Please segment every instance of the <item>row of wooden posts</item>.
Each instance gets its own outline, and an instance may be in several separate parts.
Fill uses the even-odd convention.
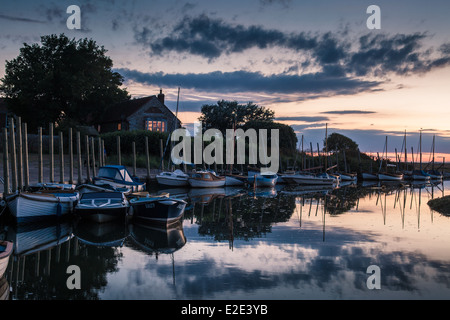
[[[9,117],[9,128],[3,128],[3,174],[4,194],[14,193],[18,189],[22,190],[30,185],[28,144],[27,123],[21,123],[21,118],[17,116],[17,125],[15,125],[15,118]],[[106,159],[104,141],[101,137],[94,137],[84,136],[85,150],[84,158],[86,167],[86,178],[83,180],[83,170],[81,144],[82,144],[81,135],[77,130],[76,138],[77,184],[92,182],[92,178],[96,176],[96,163],[100,167],[106,165]],[[54,128],[53,123],[49,123],[49,168],[49,182],[52,183],[58,182],[55,179],[54,143],[53,134]],[[44,167],[43,152],[42,127],[38,127],[38,172],[37,183],[44,183]],[[69,166],[69,176],[68,183],[75,184],[74,173],[74,160],[73,131],[70,127],[68,132]],[[64,145],[63,132],[59,132],[59,166],[60,176],[59,183],[66,183],[65,178]],[[147,136],[145,142],[147,178],[150,178],[150,163],[148,141]],[[136,176],[136,149],[135,142],[132,142],[133,164],[133,175]],[[117,153],[118,165],[121,165],[121,155],[120,136],[117,136]],[[95,139],[97,139],[97,150],[95,147]]]

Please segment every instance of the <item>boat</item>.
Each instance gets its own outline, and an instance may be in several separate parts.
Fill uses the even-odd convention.
[[[363,180],[367,181],[372,180],[378,180],[378,175],[374,173],[364,172],[362,172],[361,175]]]
[[[0,240],[0,278],[2,278],[7,268],[9,262],[9,258],[11,255],[13,251],[13,242]]]
[[[442,180],[443,178],[443,174],[437,170],[435,170],[431,169],[433,170],[428,170],[426,173],[430,175],[430,179],[433,180]]]
[[[128,171],[125,166],[119,165],[108,165],[100,167],[98,174],[93,180],[94,185],[102,185],[106,184],[110,185],[115,188],[129,188],[133,191],[144,191],[147,185],[143,182],[140,182],[138,178],[132,177]]]
[[[383,172],[378,174],[378,179],[381,181],[402,181],[404,176],[402,173],[393,173]]]
[[[357,174],[355,173],[339,173],[340,180],[343,181],[357,181]]]
[[[82,243],[97,247],[122,247],[128,237],[129,234],[127,225],[116,220],[103,223],[96,223],[87,219],[80,219],[76,224],[74,230],[74,236]]]
[[[247,177],[246,176],[238,175],[228,174],[226,175],[225,176],[225,186],[240,186],[244,185],[247,181]]]
[[[249,171],[248,174],[248,183],[252,185],[256,184],[256,186],[261,187],[274,187],[276,184],[278,179],[278,175],[277,174],[268,172],[264,173]]]
[[[173,186],[180,187],[187,186],[189,185],[188,181],[189,175],[178,169],[172,172],[161,172],[160,174],[156,175],[156,179],[159,184],[166,186]]]
[[[75,208],[75,212],[82,218],[87,218],[99,223],[106,222],[121,218],[125,218],[129,207],[129,203],[123,192],[109,192],[91,192],[82,194],[79,202]]]
[[[72,212],[75,204],[79,199],[79,194],[77,191],[63,190],[44,190],[36,192],[20,192],[7,196],[6,199],[7,204],[10,211],[18,223],[23,223],[48,218],[57,218]]]
[[[295,174],[283,175],[283,179],[292,181],[296,184],[303,185],[332,185],[336,183],[336,179],[332,177],[331,177],[327,174],[326,173],[320,176],[319,175],[309,174],[303,174],[297,173],[299,174]]]
[[[168,226],[174,223],[182,218],[187,202],[181,199],[173,198],[166,194],[158,195],[153,195],[149,194],[144,197],[136,197],[129,200],[131,208],[130,209],[130,214],[134,220]]]
[[[427,181],[428,181],[431,179],[431,175],[427,173],[423,170],[413,170],[411,174],[412,180]]]
[[[0,301],[7,300],[9,300],[10,286],[6,278],[4,277],[0,277]]]
[[[191,187],[223,187],[225,184],[226,179],[223,177],[217,176],[214,172],[208,171],[199,171],[192,173],[192,174],[188,180],[189,183]]]
[[[118,188],[111,186],[113,185],[105,184],[101,185],[101,184],[96,185],[92,184],[82,184],[78,186],[77,185],[76,190],[81,194],[91,192],[121,192],[127,195],[131,193],[132,192],[132,188]]]

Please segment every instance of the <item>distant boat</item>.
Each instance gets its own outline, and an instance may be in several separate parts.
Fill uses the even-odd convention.
[[[0,240],[0,278],[2,278],[5,272],[8,265],[9,259],[13,251],[13,244],[12,242]]]
[[[133,192],[136,191],[144,191],[147,184],[140,182],[137,178],[133,178],[128,171],[125,166],[119,165],[108,165],[100,167],[98,174],[93,180],[94,185],[101,185],[108,184],[116,188],[131,188]]]
[[[413,180],[428,181],[432,178],[431,177],[430,174],[427,173],[423,170],[413,170],[411,174]]]
[[[131,193],[131,188],[116,188],[111,185],[107,184],[100,184],[96,185],[92,184],[82,184],[74,188],[81,194],[91,192],[121,192],[125,194],[127,194]]]
[[[378,175],[374,173],[363,172],[362,175],[362,179],[367,181],[368,180],[378,180]]]
[[[248,177],[247,179],[249,184],[253,185],[255,182],[257,187],[274,187],[276,184],[278,179],[278,175],[274,173],[262,173],[253,171],[249,171],[248,173]]]
[[[175,186],[180,187],[189,185],[188,181],[189,175],[180,170],[176,170],[173,172],[161,172],[160,174],[156,175],[157,182],[162,185],[167,186]]]
[[[10,211],[16,220],[19,223],[48,218],[56,218],[72,212],[75,204],[79,199],[79,193],[75,191],[57,190],[45,190],[37,192],[19,192],[6,197],[7,204]]]
[[[134,220],[168,226],[179,220],[184,214],[184,210],[187,203],[183,200],[175,198],[170,198],[170,196],[166,194],[162,195],[151,195],[149,194],[145,197],[138,197],[130,199],[131,213]]]
[[[378,174],[378,179],[381,181],[402,181],[404,176],[403,175],[402,173],[392,173],[384,172]]]
[[[121,218],[125,218],[129,207],[129,203],[122,192],[89,192],[82,195],[78,204],[76,205],[75,210],[76,214],[83,218],[87,218],[96,222],[101,223],[110,221]]]
[[[194,172],[188,180],[189,184],[193,187],[223,187],[225,184],[226,179],[223,177],[217,176],[214,172],[208,171],[197,171],[199,172]]]
[[[332,177],[327,174],[322,175],[322,176],[310,174],[290,174],[286,175],[282,175],[283,179],[287,181],[291,181],[291,185],[293,181],[294,184],[305,185],[332,185],[336,183],[336,179]]]
[[[355,173],[339,173],[340,180],[343,181],[356,181],[357,179],[357,174]]]
[[[430,179],[433,180],[442,180],[443,178],[443,174],[437,170],[428,170],[426,173],[430,175]]]
[[[226,175],[225,176],[225,186],[239,186],[244,185],[247,181],[247,177],[242,175],[236,175],[228,174]]]

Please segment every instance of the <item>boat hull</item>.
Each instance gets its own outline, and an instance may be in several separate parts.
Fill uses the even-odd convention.
[[[97,185],[102,185],[107,184],[114,188],[119,189],[117,188],[131,189],[132,192],[136,192],[145,191],[146,188],[145,183],[142,183],[128,184],[111,179],[99,177],[95,177],[94,180],[94,184]]]
[[[133,220],[141,222],[153,223],[163,225],[170,225],[176,222],[182,218],[186,206],[186,202],[182,200],[167,198],[157,199],[152,198],[148,199],[133,199],[129,201],[132,208],[132,212]]]
[[[88,208],[84,209],[76,208],[76,214],[82,218],[86,218],[95,222],[99,223],[103,223],[108,222],[122,218],[125,218],[128,208],[124,207],[118,207],[116,208],[96,209],[92,208]]]
[[[8,241],[0,241],[0,247],[1,245],[2,249],[0,252],[0,278],[2,278],[5,272],[9,262],[9,258],[11,255],[13,251],[13,243]]]
[[[156,176],[157,182],[162,185],[169,186],[173,186],[180,187],[187,186],[189,185],[188,180],[188,178],[180,178],[172,177],[160,176]]]
[[[19,193],[11,196],[6,199],[10,211],[18,223],[25,223],[48,218],[56,218],[73,212],[74,205],[79,199],[78,193],[74,193],[73,196],[57,196],[50,194]]]
[[[225,179],[215,180],[208,181],[204,180],[196,179],[190,179],[188,180],[191,187],[198,188],[208,188],[223,187],[225,184]]]
[[[335,183],[335,179],[328,177],[319,177],[311,175],[305,175],[295,174],[297,175],[292,175],[284,176],[282,177],[291,183],[293,183],[292,182],[299,185],[332,185]]]
[[[362,173],[361,176],[362,174],[362,179],[365,180],[378,180],[378,178],[377,174],[369,173]]]
[[[378,175],[378,179],[382,181],[402,181],[403,179],[403,175],[392,175],[380,173]]]

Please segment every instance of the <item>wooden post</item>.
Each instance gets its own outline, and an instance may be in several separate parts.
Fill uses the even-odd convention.
[[[91,181],[90,176],[90,165],[89,148],[89,138],[86,134],[85,139],[85,144],[86,162],[87,168],[86,173],[87,171],[87,177],[86,179],[88,183]]]
[[[134,140],[132,143],[132,148],[133,164],[133,176],[136,176],[136,145]]]
[[[29,186],[29,162],[28,155],[29,157],[28,150],[28,146],[27,127],[27,123],[23,123],[22,125],[23,131],[23,139],[24,153],[23,157],[24,163],[24,186],[27,187]]]
[[[22,128],[21,117],[17,117],[16,136],[17,134],[17,167],[18,185],[18,189],[22,190],[23,186],[23,168],[22,139],[22,132],[21,134]]]
[[[39,165],[38,172],[38,183],[43,183],[43,148],[42,131],[42,127],[39,127],[38,130],[39,140],[39,144],[38,149],[39,147],[38,154],[38,167]]]
[[[95,152],[95,142],[94,137],[91,137],[91,145],[92,163],[92,177],[94,177],[96,176],[96,172],[95,165],[96,167]]]
[[[160,149],[161,165],[161,170],[164,171],[164,163],[163,156],[164,154],[163,141],[164,140],[160,139]]]
[[[77,152],[78,176],[78,184],[82,184],[83,183],[82,174],[82,166],[81,147],[81,138],[80,133],[78,130],[76,134],[77,138],[76,140],[77,146]]]
[[[74,177],[73,158],[73,135],[72,128],[69,128],[69,142],[68,140],[69,148],[69,183],[72,184],[74,183]]]
[[[49,146],[50,164],[50,182],[54,183],[54,149],[53,130],[53,123],[50,123],[49,126]]]
[[[117,144],[117,157],[118,165],[121,165],[121,151],[120,140],[120,136],[117,136],[116,140]]]
[[[10,193],[9,174],[9,167],[8,136],[8,132],[7,128],[3,128],[3,167],[4,189],[3,196],[4,196]]]
[[[11,170],[12,190],[10,190],[14,193],[17,189],[17,169],[16,148],[15,140],[14,125],[14,119],[12,116],[10,119],[10,129],[9,127],[10,136],[11,166]]]
[[[100,135],[97,140],[98,142],[98,155],[99,169],[102,165],[103,167],[103,164],[102,159],[103,161],[102,152],[102,145]]]
[[[61,184],[64,183],[64,158],[63,139],[63,133],[61,130],[59,133],[59,149],[60,167],[60,182]]]
[[[145,145],[146,161],[147,177],[148,180],[150,177],[150,167],[149,150],[148,138],[146,135],[145,140]]]
[[[104,144],[104,140],[102,139],[101,138],[101,143],[102,149],[101,147],[102,153],[102,164],[103,166],[106,165],[106,156],[105,152],[106,152]]]

